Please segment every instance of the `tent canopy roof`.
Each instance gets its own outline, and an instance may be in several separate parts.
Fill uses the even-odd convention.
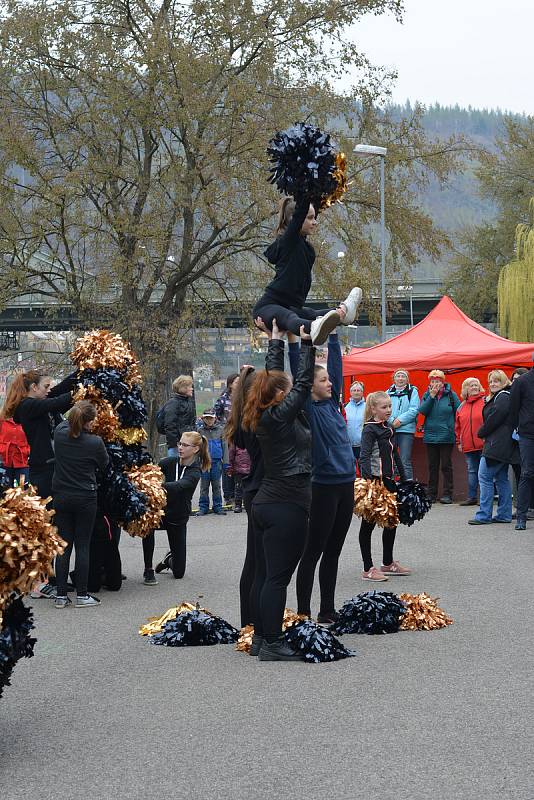
[[[433,310],[419,323],[412,328],[387,341],[369,348],[354,348],[343,360],[343,375],[388,373],[400,366],[415,370],[429,370],[434,368],[458,370],[479,367],[528,365],[532,363],[534,344],[512,342],[488,330],[465,315],[448,296],[444,296]]]

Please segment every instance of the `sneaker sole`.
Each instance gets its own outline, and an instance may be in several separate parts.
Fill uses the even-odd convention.
[[[102,604],[99,602],[100,603],[85,604],[81,604],[75,603],[74,606],[76,608],[93,608],[98,607]]]
[[[391,577],[407,577],[411,575],[412,574],[411,572],[407,573],[387,572],[382,573],[386,576]]]
[[[154,580],[155,581],[145,581],[144,579],[143,584],[143,585],[147,586],[151,586],[158,585],[158,581]]]
[[[388,577],[384,576],[383,578],[376,578],[366,577],[362,576],[362,579],[366,581],[375,582],[384,582],[388,580]]]
[[[312,340],[313,345],[322,345],[327,341],[328,337],[333,330],[341,324],[341,320],[339,314],[334,309],[325,314],[322,318],[321,324],[314,337]]]

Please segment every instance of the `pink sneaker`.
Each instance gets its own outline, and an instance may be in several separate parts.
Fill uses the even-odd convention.
[[[394,561],[389,565],[382,565],[381,570],[384,575],[395,576],[407,576],[412,574],[412,570],[408,568],[401,566],[398,562]]]
[[[377,568],[373,566],[367,571],[362,571],[362,578],[365,580],[380,582],[387,581],[388,579],[382,571]]]

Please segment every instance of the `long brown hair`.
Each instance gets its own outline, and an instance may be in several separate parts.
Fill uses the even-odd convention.
[[[211,460],[209,452],[209,446],[207,438],[196,431],[184,431],[182,434],[183,437],[187,437],[190,441],[190,443],[199,448],[199,454],[201,465],[201,469],[204,473],[209,470],[211,466]]]
[[[225,435],[229,444],[233,444],[237,431],[241,426],[242,416],[245,403],[248,393],[254,382],[257,374],[253,366],[247,366],[242,369],[240,375],[240,379],[236,389],[232,394],[232,403],[230,415],[225,428]]]
[[[2,419],[11,419],[21,401],[27,397],[31,387],[34,384],[38,384],[46,375],[38,370],[33,369],[26,372],[19,372],[14,379],[9,387],[3,407],[0,415]]]
[[[291,379],[285,372],[277,370],[267,371],[263,370],[256,372],[256,378],[248,393],[244,406],[242,418],[242,429],[255,431],[263,411],[272,406],[277,404],[276,397],[279,391],[285,391],[291,386]]]
[[[278,236],[284,233],[292,217],[296,207],[296,203],[292,197],[288,196],[280,200],[278,213],[277,226],[274,233]]]
[[[87,423],[95,419],[98,412],[93,404],[86,400],[82,400],[75,403],[70,411],[68,416],[69,430],[69,434],[70,438],[78,438],[83,430],[86,423]]]

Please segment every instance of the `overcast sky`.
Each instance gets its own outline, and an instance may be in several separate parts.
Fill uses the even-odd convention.
[[[405,0],[404,23],[399,25],[390,15],[364,18],[353,31],[353,38],[373,63],[396,68],[399,76],[392,95],[395,101],[418,100],[427,105],[437,101],[441,104],[493,108],[534,114],[534,93],[533,86],[534,64],[532,39],[534,31],[534,0],[409,0]]]

